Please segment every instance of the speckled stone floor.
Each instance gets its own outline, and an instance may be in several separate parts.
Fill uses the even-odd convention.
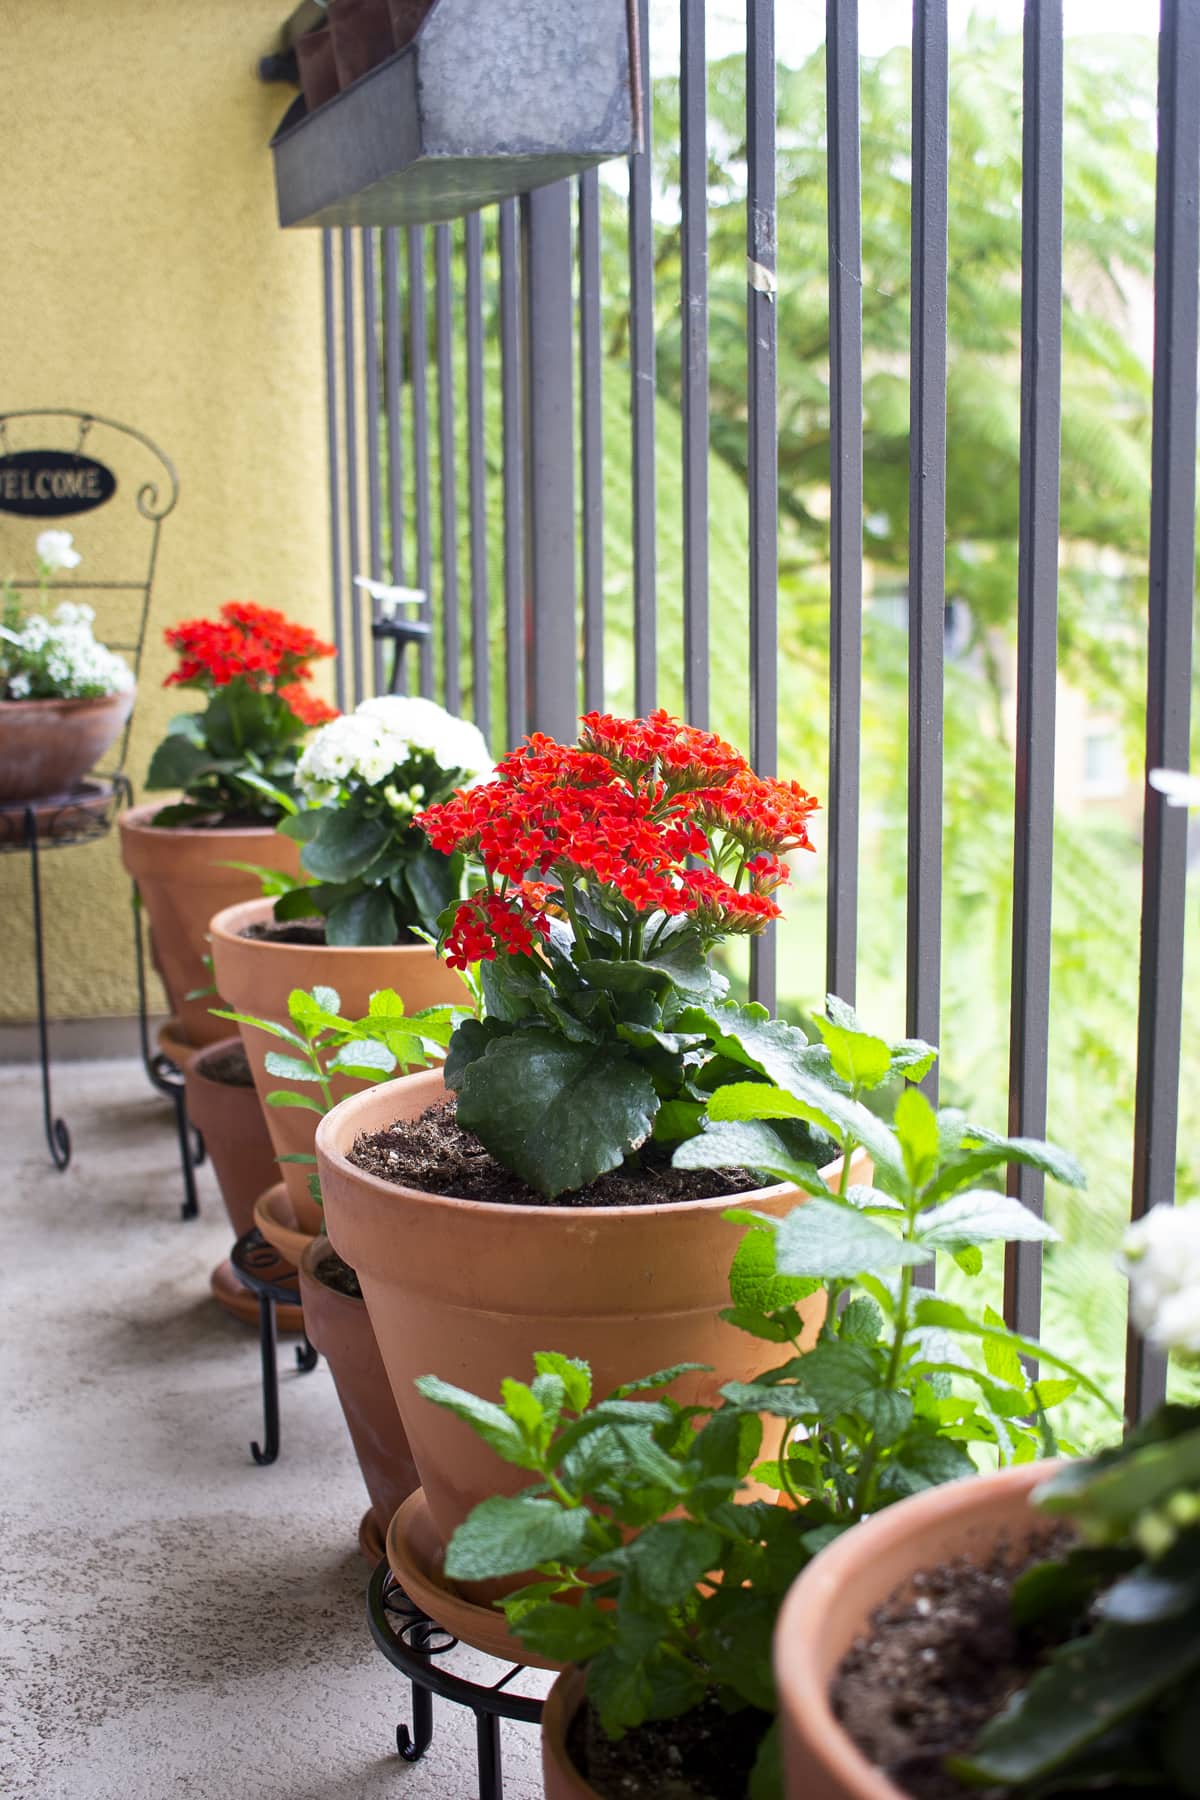
[[[477,1794],[472,1717],[435,1701],[436,1739],[423,1762],[407,1766],[394,1755],[394,1725],[408,1716],[408,1687],[372,1647],[363,1613],[367,1572],[354,1543],[365,1496],[326,1366],[298,1376],[288,1340],[281,1340],[282,1455],[274,1467],[255,1467],[247,1443],[261,1432],[257,1333],[225,1317],[206,1296],[209,1271],[228,1250],[231,1233],[209,1168],[201,1170],[201,1218],[183,1224],[172,1115],[133,1061],[62,1064],[55,1070],[55,1102],[71,1128],[75,1157],[66,1173],[55,1173],[43,1142],[36,1071],[0,1067],[0,1138],[7,1176],[0,1189],[5,1251],[0,1259],[0,1794],[21,1800],[468,1800]],[[504,1725],[505,1800],[538,1800],[542,1793],[535,1728]],[[500,1671],[476,1658],[476,1672]]]

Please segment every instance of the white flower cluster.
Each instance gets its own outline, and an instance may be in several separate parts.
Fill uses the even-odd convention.
[[[82,559],[80,554],[73,546],[73,536],[70,532],[59,529],[46,529],[40,533],[36,541],[36,552],[40,565],[50,573],[77,567]]]
[[[4,628],[0,637],[0,693],[13,700],[33,698],[93,698],[133,689],[134,674],[123,658],[97,641],[91,629],[95,614],[90,605],[61,603],[50,618],[37,613],[27,617],[14,629]]]
[[[1127,1230],[1119,1266],[1130,1282],[1130,1313],[1136,1329],[1156,1350],[1200,1357],[1200,1204],[1183,1207],[1156,1205]]]
[[[419,697],[385,696],[363,702],[353,713],[343,715],[317,731],[304,752],[297,767],[296,784],[309,805],[326,804],[354,783],[375,786],[383,782],[418,801],[406,768],[418,754],[430,755],[445,772],[461,771],[468,782],[487,778],[493,770],[487,744],[475,724],[452,715],[433,702]]]

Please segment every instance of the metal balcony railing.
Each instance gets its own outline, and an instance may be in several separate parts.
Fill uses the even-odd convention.
[[[733,677],[713,664],[710,614],[710,372],[705,0],[679,0],[677,208],[681,334],[679,445],[656,440],[656,196],[652,183],[652,81],[643,82],[641,152],[631,158],[623,229],[629,268],[623,297],[602,291],[602,233],[613,231],[616,202],[608,176],[592,171],[468,218],[461,227],[326,231],[324,240],[333,607],[340,644],[339,702],[346,706],[383,680],[380,650],[350,577],[358,572],[414,585],[432,597],[410,680],[421,691],[471,712],[497,748],[534,727],[570,737],[580,708],[602,704],[615,610],[630,603],[609,590],[603,516],[616,446],[606,428],[604,385],[616,376],[604,339],[618,300],[626,316],[629,445],[621,445],[620,478],[630,480],[631,700],[637,711],[655,704],[663,671],[657,587],[656,464],[680,458],[682,497],[682,670],[687,715],[704,724],[710,716],[713,685]],[[1025,0],[1021,263],[1021,481],[1008,1126],[1028,1136],[1047,1130],[1047,1048],[1050,1029],[1063,295],[1064,39],[1061,0]],[[907,1029],[936,1043],[940,1032],[943,897],[943,654],[946,615],[948,0],[914,0],[911,113],[910,519],[908,569]],[[1186,767],[1196,560],[1197,293],[1200,286],[1200,0],[1163,0],[1159,51],[1146,766]],[[829,773],[826,804],[826,986],[854,999],[859,928],[860,750],[863,741],[863,322],[857,0],[826,0],[827,202],[829,243]],[[745,0],[746,432],[749,736],[755,766],[774,772],[781,703],[788,703],[778,606],[776,56],[773,0]],[[1174,1198],[1183,986],[1187,814],[1147,790],[1143,830],[1143,897],[1131,1214]],[[1013,1246],[1005,1270],[1005,1312],[1022,1331],[1037,1331],[1041,1300],[1040,1246]],[[1138,1414],[1164,1392],[1162,1361],[1130,1340],[1126,1402]],[[776,991],[775,949],[770,937],[755,944],[750,990],[769,1004]],[[1012,1169],[1009,1190],[1042,1206],[1042,1176]],[[648,0],[636,0],[643,46],[649,41]]]

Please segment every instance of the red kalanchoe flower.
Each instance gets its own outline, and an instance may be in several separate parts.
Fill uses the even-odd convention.
[[[166,643],[180,655],[179,665],[166,679],[164,685],[196,687],[210,694],[239,678],[260,692],[278,694],[305,726],[326,723],[337,714],[306,687],[313,660],[335,654],[335,647],[278,611],[247,601],[230,601],[221,606],[219,620],[188,620],[166,630]]]
[[[772,896],[789,877],[782,853],[811,847],[806,823],[819,803],[795,783],[759,778],[740,755],[716,735],[686,725],[660,710],[641,720],[585,714],[580,744],[569,747],[536,733],[502,759],[493,778],[417,815],[433,846],[447,855],[459,851],[481,863],[488,889],[458,908],[444,946],[453,967],[494,958],[500,951],[529,954],[535,932],[547,934],[549,909],[581,928],[580,897],[586,894],[593,923],[597,912],[631,955],[639,953],[649,930],[655,943],[671,918],[687,920],[707,945],[729,932],[761,932],[780,912]]]

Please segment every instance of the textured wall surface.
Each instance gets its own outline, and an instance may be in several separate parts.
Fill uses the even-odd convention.
[[[171,456],[180,476],[180,502],[163,525],[158,575],[127,770],[138,788],[154,743],[180,702],[160,686],[171,662],[162,642],[163,626],[236,597],[255,598],[327,630],[328,592],[319,234],[278,230],[268,141],[291,91],[258,84],[254,71],[288,9],[282,0],[218,0],[156,8],[143,0],[0,0],[0,96],[4,113],[4,254],[0,261],[0,410],[59,406],[95,410],[143,430]],[[108,841],[44,858],[50,1011],[61,1018],[125,1014],[135,1008],[128,891],[114,834]],[[34,1011],[27,860],[0,858],[0,904],[6,953],[0,1019],[27,1019]],[[78,572],[100,580],[144,566],[144,547],[128,509],[120,519],[113,506],[65,520],[86,560]],[[37,522],[0,513],[0,571],[29,577]]]

